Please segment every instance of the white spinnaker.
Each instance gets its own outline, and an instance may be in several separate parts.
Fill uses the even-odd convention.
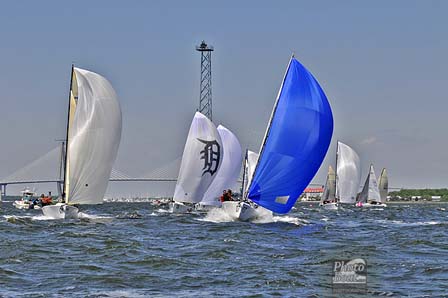
[[[355,202],[361,180],[361,168],[360,159],[357,153],[349,146],[341,142],[338,142],[337,149],[336,190],[336,196],[341,203],[351,203],[351,204]]]
[[[334,169],[330,166],[329,167],[326,183],[325,185],[323,194],[321,198],[321,202],[328,201],[334,201],[336,197],[335,195],[336,191],[336,177]]]
[[[184,150],[180,169],[173,198],[177,202],[182,202],[197,203],[201,201],[205,193],[217,175],[223,156],[222,144],[220,136],[215,126],[207,117],[197,111],[191,124]]]
[[[248,150],[248,154],[247,158],[246,167],[247,183],[245,184],[245,188],[244,193],[246,193],[251,182],[256,166],[258,160],[259,154],[252,151]]]
[[[201,202],[202,205],[220,206],[221,204],[219,198],[223,190],[233,188],[237,182],[241,168],[242,158],[242,151],[241,146],[236,136],[232,132],[220,124],[217,128],[219,134],[221,138],[223,150],[223,156],[221,164],[215,178],[207,190]]]
[[[379,178],[379,189],[381,201],[383,203],[385,203],[387,199],[388,191],[388,177],[386,168],[383,168]]]
[[[360,201],[364,203],[367,202],[373,201],[377,202],[381,202],[378,185],[373,165],[371,163],[369,173],[366,179],[362,192],[360,193],[358,201]]]
[[[70,126],[68,138],[68,171],[67,176],[69,183],[69,190],[66,202],[72,204],[97,204],[102,203],[112,168],[116,158],[121,137],[122,125],[121,109],[115,91],[105,78],[95,73],[78,68],[74,68],[78,91],[78,97],[76,101],[76,106]]]

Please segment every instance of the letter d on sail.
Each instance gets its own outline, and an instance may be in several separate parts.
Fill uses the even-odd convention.
[[[207,141],[197,138],[197,140],[204,144],[205,144],[204,148],[200,153],[201,157],[199,158],[204,160],[204,165],[202,169],[203,170],[202,175],[203,177],[206,173],[210,173],[212,177],[216,172],[218,170],[221,157],[221,149],[219,143],[215,140],[211,141]]]

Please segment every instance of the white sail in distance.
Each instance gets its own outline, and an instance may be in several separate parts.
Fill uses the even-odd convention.
[[[334,170],[330,165],[329,167],[326,183],[325,185],[323,194],[321,198],[321,202],[328,201],[335,201],[336,197],[336,175]]]
[[[223,148],[221,138],[215,125],[203,114],[196,112],[192,122],[184,149],[182,160],[173,198],[176,202],[199,203],[203,198],[205,193],[215,178],[221,165],[223,157]]]
[[[377,202],[381,202],[381,201],[377,180],[373,165],[371,164],[370,166],[369,173],[366,179],[363,189],[358,198],[358,202],[359,201],[363,203],[374,201]]]
[[[357,153],[349,146],[339,141],[338,141],[337,145],[336,176],[336,196],[341,203],[346,203],[353,204],[356,200],[356,198],[361,180],[361,166],[360,159]]]
[[[388,191],[388,185],[389,185],[387,172],[386,168],[383,168],[380,175],[379,180],[379,189],[381,201],[383,203],[385,203],[387,199]]]
[[[67,151],[65,165],[64,190],[66,204],[101,204],[106,191],[112,168],[116,158],[121,138],[122,126],[122,117],[120,105],[115,92],[110,83],[103,77],[93,72],[78,68],[73,68],[72,75],[72,82],[70,94],[70,105],[68,118]]]
[[[245,168],[247,180],[247,184],[246,182],[245,185],[244,193],[246,193],[249,186],[251,182],[251,180],[253,176],[259,155],[259,154],[249,150],[247,152],[247,159],[245,164]]]
[[[207,190],[201,202],[202,205],[220,206],[221,204],[219,199],[223,191],[224,190],[232,188],[237,182],[241,168],[242,158],[242,149],[237,137],[229,130],[220,124],[217,129],[221,139],[223,150],[223,155],[222,162],[217,173],[215,178]]]

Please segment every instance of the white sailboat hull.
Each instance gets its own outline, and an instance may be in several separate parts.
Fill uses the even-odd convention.
[[[383,203],[374,204],[368,203],[361,203],[363,204],[356,203],[356,205],[354,206],[359,207],[369,208],[372,207],[387,207],[387,205]]]
[[[215,208],[219,208],[219,206],[207,205],[201,204],[203,203],[199,203],[195,205],[195,210],[201,212],[207,212]]]
[[[57,205],[44,206],[42,209],[44,216],[54,219],[77,219],[79,210],[76,207],[61,203],[55,204]]]
[[[327,204],[320,203],[319,206],[326,210],[337,210],[339,206],[339,204],[337,203],[325,203]]]
[[[14,201],[13,205],[18,209],[27,209],[25,210],[32,209],[37,210],[41,209],[41,207],[35,204],[33,208],[30,208],[31,203],[29,201],[17,200],[18,201]]]
[[[174,203],[169,203],[169,211],[172,213],[189,213],[189,212],[193,211],[193,206],[180,202],[172,202]]]
[[[256,219],[268,214],[272,214],[272,212],[260,206],[253,206],[246,202],[232,201],[222,202],[222,207],[225,212],[234,220],[244,221],[248,221]]]

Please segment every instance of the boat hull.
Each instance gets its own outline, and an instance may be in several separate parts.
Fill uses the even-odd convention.
[[[18,201],[14,201],[13,205],[18,209],[25,209],[27,210],[32,209],[37,210],[41,209],[41,207],[35,204],[33,208],[30,208],[31,203],[21,200],[16,200]]]
[[[388,206],[384,203],[374,204],[369,203],[365,203],[359,204],[358,203],[354,206],[359,207],[367,208],[376,207],[386,207]]]
[[[78,208],[65,204],[59,203],[55,205],[45,206],[42,209],[44,216],[54,219],[77,219],[78,217],[78,212],[79,212]]]
[[[192,211],[193,211],[194,207],[181,202],[172,202],[174,203],[169,203],[169,211],[172,213],[188,213]]]
[[[246,202],[232,201],[222,202],[222,207],[225,212],[234,220],[243,221],[250,221],[261,217],[265,215],[272,214],[272,212],[260,206],[254,206]]]
[[[339,207],[338,203],[330,203],[322,204],[323,203],[319,204],[319,206],[326,210],[337,210]]]

